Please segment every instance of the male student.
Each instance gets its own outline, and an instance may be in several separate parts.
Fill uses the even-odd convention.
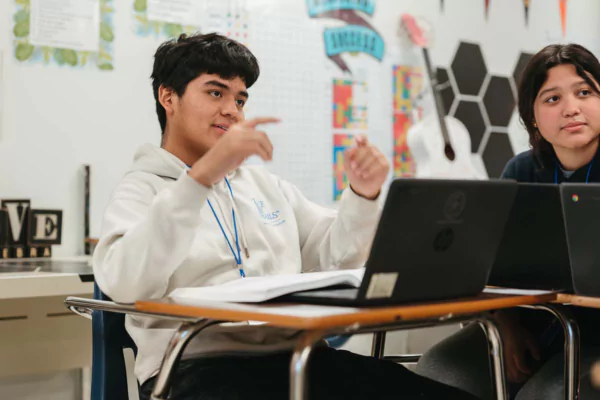
[[[216,34],[180,36],[161,45],[156,52],[152,76],[156,108],[163,136],[161,147],[145,144],[138,150],[132,167],[117,187],[105,212],[101,238],[94,255],[94,270],[97,283],[107,295],[120,302],[162,297],[179,287],[214,285],[246,277],[360,267],[365,261],[380,213],[379,193],[390,168],[385,156],[364,138],[358,138],[356,147],[348,151],[345,167],[351,187],[343,193],[338,212],[310,202],[291,184],[280,179],[263,168],[240,166],[249,156],[256,155],[267,161],[272,159],[273,146],[259,126],[277,121],[272,118],[244,119],[244,106],[249,97],[248,90],[259,77],[259,65],[251,52],[241,44]],[[176,373],[172,396],[177,399],[283,399],[288,397],[288,370],[292,345],[298,332],[273,328],[244,325],[212,328],[202,332],[190,345]],[[460,391],[416,375],[399,365],[328,348],[315,351],[310,368],[311,398],[328,399],[341,398],[463,399],[474,398]],[[135,371],[142,388],[142,399],[148,399],[154,385],[154,376],[176,325],[171,322],[127,316],[126,328],[138,347]]]

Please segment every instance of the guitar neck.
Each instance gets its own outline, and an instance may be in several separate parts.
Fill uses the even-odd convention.
[[[423,47],[423,55],[427,71],[434,100],[435,107],[438,120],[443,136],[444,141],[446,145],[450,144],[450,140],[448,130],[445,119],[445,112],[441,95],[438,89],[439,82],[437,80],[436,74],[431,63],[428,50],[426,47]]]

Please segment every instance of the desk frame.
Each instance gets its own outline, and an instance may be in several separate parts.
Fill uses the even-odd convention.
[[[490,345],[491,367],[493,374],[494,389],[498,399],[507,400],[507,394],[504,375],[503,353],[502,342],[498,330],[488,312],[480,312],[457,316],[449,315],[418,320],[401,321],[385,324],[362,326],[358,324],[332,329],[316,330],[306,330],[300,337],[295,347],[290,366],[290,400],[304,400],[308,399],[307,369],[310,356],[316,344],[326,337],[343,334],[375,333],[403,329],[413,329],[465,322],[477,321],[487,334]],[[202,331],[210,326],[228,321],[215,320],[188,316],[182,316],[137,310],[132,304],[121,304],[105,301],[70,297],[65,300],[66,305],[74,312],[89,318],[92,310],[97,310],[172,320],[182,322],[180,326],[173,335],[165,353],[155,384],[151,400],[168,400],[174,371],[186,347],[193,338]],[[375,346],[372,352],[372,356],[377,356]]]
[[[372,357],[383,358],[385,332],[399,330],[423,328],[455,323],[476,322],[481,326],[488,339],[493,390],[497,399],[507,400],[507,393],[502,342],[499,332],[488,311],[457,316],[449,315],[439,317],[364,326],[356,324],[342,328],[305,331],[299,338],[290,363],[290,400],[308,400],[308,362],[313,349],[323,339],[330,336],[345,334],[375,333]],[[580,343],[578,326],[566,307],[554,304],[520,305],[518,306],[550,312],[557,318],[563,327],[565,339],[564,399],[569,400],[579,400],[579,365]],[[184,322],[174,334],[168,347],[155,384],[152,400],[164,400],[168,399],[173,373],[187,344],[199,333],[209,326],[228,321],[222,321],[207,319],[199,319],[193,322]],[[135,315],[154,315],[151,313],[141,312],[136,310]],[[175,316],[169,315],[171,320]]]
[[[188,306],[166,301],[149,301],[126,305],[86,299],[67,298],[66,303],[68,307],[76,311],[99,309],[106,311],[174,320],[182,323],[171,338],[157,376],[152,396],[153,400],[168,400],[174,370],[186,347],[193,337],[209,326],[220,323],[250,320],[267,322],[275,326],[287,327],[303,331],[296,344],[290,365],[290,398],[294,400],[304,400],[308,398],[307,381],[307,365],[312,351],[317,343],[326,337],[342,334],[377,333],[394,330],[419,328],[473,321],[478,322],[482,327],[489,341],[494,390],[498,399],[505,400],[507,395],[504,371],[502,340],[490,314],[491,310],[530,304],[543,304],[557,299],[553,293],[543,296],[514,296],[483,298],[460,299],[438,303],[400,306],[369,310],[363,309],[354,317],[352,312],[343,315],[314,318],[294,317],[279,313],[269,313],[237,306],[233,309],[220,305],[216,308],[197,306]],[[382,351],[373,346],[373,356],[380,356]]]
[[[580,395],[580,335],[579,328],[571,313],[566,306],[555,304],[540,304],[538,305],[525,305],[520,307],[546,311],[551,313],[558,319],[562,326],[565,338],[564,349],[564,360],[565,364],[564,371],[564,398],[567,400],[578,400]]]
[[[539,304],[537,305],[524,305],[518,307],[540,310],[548,312],[554,315],[560,322],[565,336],[564,353],[565,366],[564,371],[564,400],[578,400],[580,395],[580,335],[578,326],[567,306],[559,304]],[[384,358],[385,340],[385,332],[380,332],[375,334],[373,339],[372,352],[373,357]],[[600,306],[600,299],[579,298],[578,303],[583,304],[587,301]],[[558,295],[559,302],[564,295]],[[494,381],[493,384],[498,385],[498,381]],[[564,296],[561,300],[568,300]],[[485,332],[485,327],[482,327]]]

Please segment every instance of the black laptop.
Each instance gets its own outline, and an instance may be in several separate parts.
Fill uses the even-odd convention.
[[[600,296],[600,237],[598,233],[598,224],[600,220],[600,185],[596,184],[570,183],[564,183],[559,186],[562,202],[562,210],[564,215],[567,244],[571,268],[574,293],[581,295],[596,297]]]
[[[354,306],[367,306],[448,299],[478,295],[485,287],[510,209],[517,190],[517,183],[513,181],[433,180],[397,179],[391,184],[365,269],[365,274],[360,288],[346,289],[341,288],[298,292],[285,296],[282,300],[319,304]]]
[[[549,184],[519,183],[516,197],[514,202],[488,283],[490,285],[518,288],[531,289],[559,290],[569,292],[573,291],[573,286],[570,263],[561,198],[561,185]]]

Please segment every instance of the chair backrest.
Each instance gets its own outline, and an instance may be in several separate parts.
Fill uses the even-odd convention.
[[[130,347],[137,356],[137,348],[125,328],[125,315],[103,311],[92,311],[93,339],[92,382],[92,393],[91,400],[129,400],[127,382],[126,368],[123,350]],[[111,299],[102,292],[95,283],[94,288],[94,299],[111,301]]]

